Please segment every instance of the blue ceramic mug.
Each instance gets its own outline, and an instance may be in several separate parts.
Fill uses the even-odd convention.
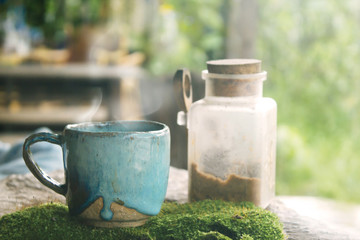
[[[170,132],[168,127],[161,123],[149,121],[113,121],[115,122],[92,123],[83,123],[66,126],[62,134],[42,133],[33,134],[25,140],[23,148],[23,157],[27,166],[36,178],[43,184],[56,192],[65,196],[68,204],[70,214],[79,216],[85,223],[96,226],[105,227],[122,227],[139,226],[145,223],[148,217],[159,213],[166,194],[170,161]],[[61,184],[46,175],[31,157],[30,145],[40,141],[45,141],[62,146],[65,174],[65,184]]]

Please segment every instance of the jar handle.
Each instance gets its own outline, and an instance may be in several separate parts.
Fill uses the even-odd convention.
[[[189,70],[185,68],[181,69],[178,69],[175,74],[173,80],[175,96],[176,99],[179,107],[181,111],[185,112],[185,113],[189,111],[191,105],[193,100],[193,92],[192,87],[191,76]]]

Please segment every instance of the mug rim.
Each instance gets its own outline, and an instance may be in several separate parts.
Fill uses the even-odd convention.
[[[165,124],[160,122],[149,120],[116,120],[114,121],[89,122],[70,124],[69,124],[65,126],[64,132],[69,132],[87,134],[96,135],[111,134],[109,135],[120,134],[148,134],[146,133],[154,134],[158,134],[165,133],[169,131],[169,127]],[[100,131],[92,131],[88,129],[91,127],[121,124],[119,123],[121,123],[130,124],[143,123],[150,124],[154,126],[158,126],[159,128],[160,129],[150,130],[128,130]],[[82,126],[85,129],[81,129]]]

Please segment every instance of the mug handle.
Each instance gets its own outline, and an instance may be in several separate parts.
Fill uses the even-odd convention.
[[[37,142],[45,141],[51,143],[56,144],[62,147],[62,136],[57,134],[42,132],[41,133],[31,134],[25,141],[23,147],[23,158],[28,168],[37,179],[43,184],[57,193],[66,196],[67,188],[66,184],[61,184],[46,174],[32,158],[32,154],[30,148],[31,145]]]

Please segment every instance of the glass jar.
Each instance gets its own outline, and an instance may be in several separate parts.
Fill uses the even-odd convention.
[[[205,90],[206,88],[205,98],[192,104],[187,115],[188,139],[189,200],[194,201],[206,199],[219,199],[231,201],[252,201],[256,206],[266,207],[275,194],[275,166],[277,106],[273,99],[262,97],[263,82],[268,74],[260,70],[261,60],[236,59],[234,60],[217,60],[207,62],[208,70],[202,71],[202,78],[206,81]]]

